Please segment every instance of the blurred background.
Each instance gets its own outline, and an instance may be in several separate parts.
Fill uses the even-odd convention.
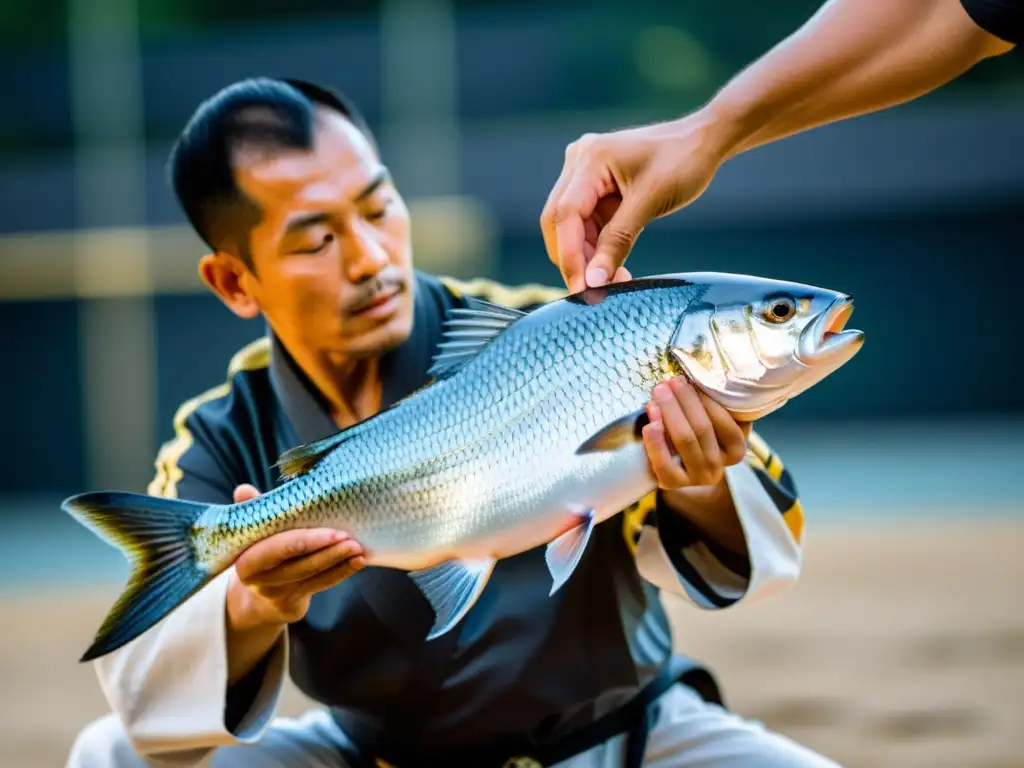
[[[581,134],[673,117],[701,105],[730,76],[798,27],[820,6],[816,0],[544,3],[531,0],[37,0],[0,4],[0,71],[8,94],[0,118],[0,402],[7,404],[0,426],[0,604],[5,635],[0,650],[0,765],[61,765],[76,731],[107,708],[90,669],[75,663],[128,574],[119,554],[64,517],[58,505],[66,495],[100,487],[143,489],[178,404],[223,381],[229,356],[263,329],[235,318],[200,284],[195,267],[202,248],[173,200],[163,172],[169,146],[199,102],[233,80],[260,74],[304,77],[345,91],[366,115],[413,216],[414,256],[418,268],[457,276],[561,284],[545,254],[537,220],[568,144]],[[741,156],[724,167],[700,201],[646,229],[629,261],[633,274],[694,270],[734,271],[820,284],[853,294],[858,305],[851,325],[867,331],[866,347],[854,362],[759,427],[795,475],[808,519],[807,563],[802,583],[781,599],[718,615],[675,605],[680,648],[713,663],[736,709],[852,765],[1024,766],[1024,617],[1020,601],[1024,436],[1019,330],[1024,264],[1024,56],[1014,51],[909,105],[826,127]],[[293,691],[285,708],[305,706]]]

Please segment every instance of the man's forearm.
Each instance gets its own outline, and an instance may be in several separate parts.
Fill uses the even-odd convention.
[[[251,619],[254,613],[247,601],[251,600],[251,594],[247,588],[233,577],[227,592],[226,604],[228,679],[228,687],[234,685],[253,669],[270,651],[287,627],[284,623],[264,623]]]
[[[906,102],[946,84],[984,58],[1007,51],[1012,47],[980,29],[969,17],[958,0],[829,0],[805,25],[735,77],[703,109],[724,159],[755,147],[827,123]]]

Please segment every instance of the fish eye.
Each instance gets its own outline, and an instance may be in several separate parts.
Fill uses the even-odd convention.
[[[789,297],[774,297],[767,302],[761,316],[767,321],[771,323],[778,324],[786,322],[796,314],[797,308],[795,300]]]

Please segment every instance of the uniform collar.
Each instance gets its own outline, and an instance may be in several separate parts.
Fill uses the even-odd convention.
[[[413,325],[409,337],[398,347],[385,355],[380,362],[383,387],[381,408],[387,408],[425,384],[434,344],[442,321],[423,287],[423,276],[415,271],[413,283],[414,298]],[[270,340],[270,359],[269,372],[274,394],[293,430],[297,443],[308,443],[337,433],[339,429],[331,417],[326,400],[297,364],[268,325],[267,334]]]

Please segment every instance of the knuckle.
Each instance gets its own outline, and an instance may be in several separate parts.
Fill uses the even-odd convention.
[[[746,447],[744,442],[735,442],[731,441],[727,444],[726,451],[726,459],[729,465],[734,465],[740,463],[745,458],[746,452]]]
[[[637,233],[624,230],[615,226],[615,228],[606,228],[602,233],[602,238],[607,244],[620,249],[631,249],[637,238]]]
[[[674,490],[683,488],[689,486],[693,480],[684,472],[677,468],[672,468],[668,474],[664,487],[668,490]]]
[[[556,204],[552,213],[552,221],[557,224],[565,221],[577,214],[579,207],[575,202],[563,200]]]
[[[707,442],[715,437],[714,430],[710,422],[705,419],[702,419],[691,425],[694,434],[697,439],[702,442]]]
[[[693,452],[695,448],[699,447],[699,443],[696,433],[691,429],[679,429],[673,437],[673,441],[681,452],[684,450],[688,452]]]
[[[600,133],[592,132],[586,132],[579,137],[576,142],[578,151],[582,154],[589,154],[598,149],[601,139]]]

